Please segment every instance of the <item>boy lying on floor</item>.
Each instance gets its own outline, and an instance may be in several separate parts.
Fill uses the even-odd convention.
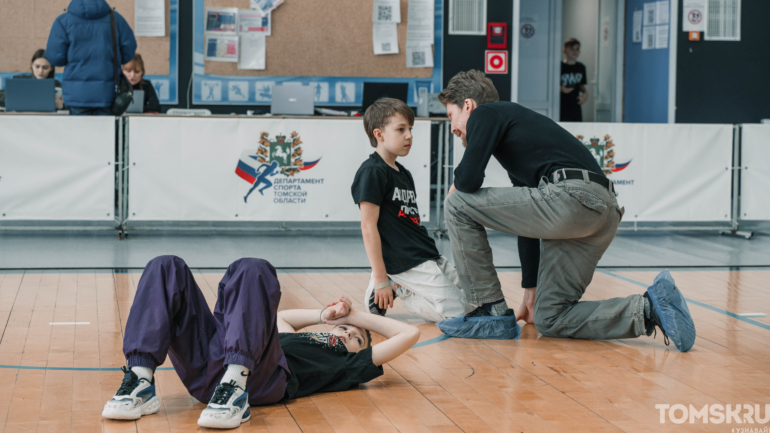
[[[265,260],[249,258],[240,259],[229,266],[219,285],[216,307],[212,314],[188,267],[180,257],[162,256],[149,261],[143,272],[127,322],[123,348],[127,361],[122,384],[113,398],[106,403],[102,414],[104,418],[132,420],[160,411],[161,402],[155,391],[154,369],[169,356],[177,374],[191,395],[200,401],[210,401],[197,422],[201,426],[215,428],[235,428],[250,418],[250,405],[266,405],[319,392],[344,391],[383,375],[382,365],[402,354],[417,342],[420,332],[413,326],[391,319],[358,311],[345,296],[325,309],[278,311],[281,292],[275,269]],[[301,328],[322,323],[336,326],[327,333],[297,333]],[[373,347],[369,330],[384,336],[387,340]]]

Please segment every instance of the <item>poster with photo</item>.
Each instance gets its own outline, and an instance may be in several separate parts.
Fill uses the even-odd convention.
[[[235,36],[206,35],[205,48],[205,60],[208,61],[233,62],[238,62],[239,46],[238,42],[239,38]]]
[[[237,8],[206,8],[205,23],[205,28],[207,33],[224,34],[228,34],[235,35],[237,32],[238,10]]]
[[[255,10],[239,10],[238,17],[238,34],[242,35],[249,34],[257,34],[265,36],[271,36],[271,14],[263,15],[261,11]]]

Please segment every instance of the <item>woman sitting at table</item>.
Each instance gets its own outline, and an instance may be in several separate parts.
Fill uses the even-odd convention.
[[[55,68],[51,66],[50,62],[44,57],[45,51],[44,49],[39,49],[33,55],[31,63],[31,70],[32,74],[25,74],[14,76],[13,79],[54,79],[55,73]],[[61,91],[57,90],[56,95],[56,109],[64,109]],[[5,91],[0,89],[0,107],[5,107]],[[55,80],[55,85],[57,89],[61,88],[61,83],[57,80]]]
[[[132,60],[123,66],[123,73],[135,90],[143,90],[145,94],[144,99],[144,107],[143,112],[160,112],[161,108],[155,89],[149,80],[143,79],[145,72],[144,63],[140,54],[136,54]]]

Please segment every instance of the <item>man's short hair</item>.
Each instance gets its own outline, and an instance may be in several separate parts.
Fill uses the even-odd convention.
[[[406,105],[403,101],[392,98],[380,98],[375,101],[365,112],[363,117],[365,130],[369,138],[372,147],[377,147],[377,140],[373,133],[376,128],[382,131],[385,126],[387,126],[391,117],[397,114],[402,115],[410,125],[414,125],[414,114],[411,108]]]
[[[575,38],[570,38],[565,41],[564,46],[565,49],[569,49],[577,45],[577,46],[581,45],[580,41]]]
[[[466,99],[471,99],[475,101],[477,105],[481,105],[499,101],[499,95],[491,80],[483,72],[476,70],[466,71],[460,72],[451,79],[447,86],[438,96],[439,101],[445,106],[450,103],[454,104],[461,107]]]

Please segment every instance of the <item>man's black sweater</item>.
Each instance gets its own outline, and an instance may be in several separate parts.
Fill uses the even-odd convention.
[[[466,125],[467,148],[460,163],[455,170],[454,185],[461,192],[472,193],[481,188],[489,160],[493,155],[507,171],[511,180],[529,187],[537,187],[541,178],[550,176],[553,171],[562,168],[571,168],[584,169],[602,175],[602,170],[594,157],[578,139],[549,118],[515,103],[507,102],[496,102],[479,106],[471,114]]]

